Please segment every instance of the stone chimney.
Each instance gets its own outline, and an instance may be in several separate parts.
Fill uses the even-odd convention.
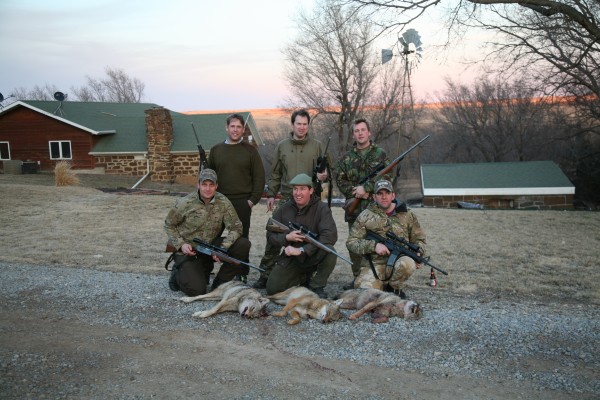
[[[173,132],[172,119],[169,110],[161,107],[156,107],[145,111],[148,148],[148,155],[150,167],[151,181],[158,182],[174,182],[174,173],[173,158],[170,151],[173,140]]]

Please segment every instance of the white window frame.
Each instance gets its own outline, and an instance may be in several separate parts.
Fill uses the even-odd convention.
[[[71,141],[69,140],[55,140],[53,141],[49,141],[49,151],[50,159],[53,160],[71,160],[73,155],[72,152],[72,148]],[[52,144],[54,143],[58,143],[59,145],[59,153],[60,153],[59,157],[53,157],[52,154]],[[68,143],[70,155],[70,157],[64,157],[63,154],[63,143]]]
[[[3,158],[1,152],[0,155],[0,160],[11,160],[10,149],[10,143],[7,141],[0,141],[0,145],[5,144],[6,144],[8,152],[8,158]]]

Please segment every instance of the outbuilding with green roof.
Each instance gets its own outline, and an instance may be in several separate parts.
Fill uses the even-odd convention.
[[[575,192],[574,186],[559,167],[553,161],[530,161],[526,162],[467,163],[459,164],[425,164],[421,166],[421,170],[423,197],[423,205],[433,207],[452,207],[474,205],[490,208],[525,209],[569,209],[573,207],[573,199]]]

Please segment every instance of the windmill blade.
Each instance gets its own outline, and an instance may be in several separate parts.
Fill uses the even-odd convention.
[[[382,49],[382,64],[384,64],[388,62],[393,58],[393,54],[392,50],[386,49]]]

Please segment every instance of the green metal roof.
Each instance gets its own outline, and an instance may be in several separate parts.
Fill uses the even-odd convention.
[[[465,164],[427,164],[421,166],[422,183],[424,195],[493,194],[544,194],[568,192],[574,194],[574,186],[556,164],[551,161],[532,161],[528,162],[475,163]]]
[[[75,125],[93,134],[101,136],[92,150],[92,154],[113,153],[142,153],[147,151],[146,122],[145,110],[161,106],[151,103],[118,103],[96,102],[71,102],[67,101],[60,103],[56,101],[20,101],[26,105],[44,112],[50,116]],[[197,144],[191,124],[193,122],[201,144],[206,151],[226,138],[225,126],[227,117],[231,113],[215,114],[194,114],[190,115],[170,111],[173,123],[173,132],[174,140],[170,151],[177,152],[197,152]],[[250,112],[240,112],[246,120],[251,135],[259,144],[263,144],[254,120]]]
[[[212,146],[225,140],[226,136],[225,126],[227,117],[232,113],[221,113],[219,114],[192,114],[188,115],[184,114],[172,115],[174,135],[174,141],[170,151],[175,152],[188,152],[197,150],[197,144],[191,124],[193,123],[200,142],[205,151],[209,151]],[[239,114],[243,116],[254,139],[261,145],[262,141],[259,135],[253,118],[250,112],[240,112]]]

